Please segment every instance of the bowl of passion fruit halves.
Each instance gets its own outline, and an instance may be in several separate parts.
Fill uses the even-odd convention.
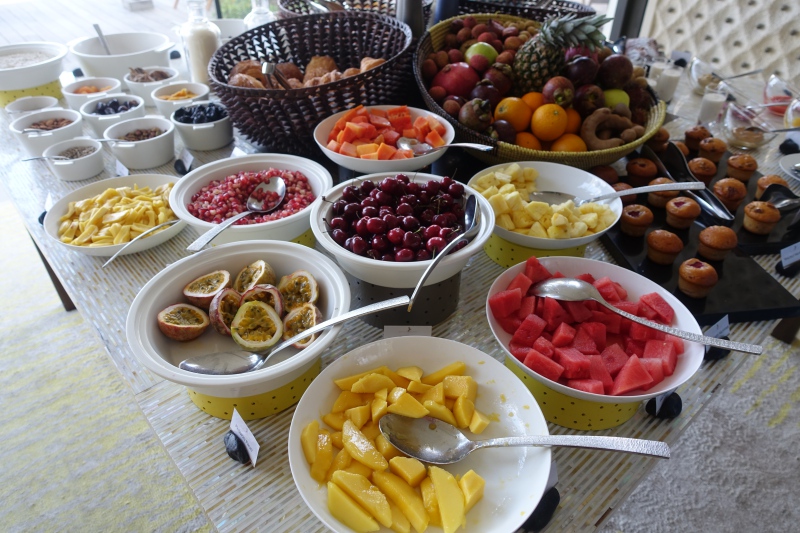
[[[134,354],[145,367],[161,377],[187,387],[192,400],[199,408],[214,416],[230,420],[234,407],[244,419],[256,419],[277,413],[295,404],[321,368],[320,356],[332,343],[342,326],[338,325],[276,354],[264,368],[251,372],[232,375],[205,375],[183,370],[177,366],[188,357],[219,352],[240,352],[259,351],[276,345],[315,323],[343,314],[349,310],[350,292],[345,276],[336,264],[322,254],[305,246],[283,241],[247,241],[216,246],[172,264],[154,276],[135,297],[128,314],[126,328],[128,342]]]

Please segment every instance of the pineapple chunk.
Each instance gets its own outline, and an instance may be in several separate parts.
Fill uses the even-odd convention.
[[[334,517],[358,533],[365,533],[380,530],[379,524],[336,484],[332,482],[327,482],[328,494],[327,502],[329,510]]]
[[[504,169],[503,173],[510,176],[512,180],[520,180],[524,179],[523,168],[517,163],[513,163]]]
[[[336,471],[330,480],[339,487],[350,497],[363,508],[376,520],[382,525],[386,527],[390,527],[392,523],[391,511],[388,500],[384,494],[365,477],[360,475],[342,471]]]
[[[536,169],[531,167],[525,167],[527,168],[523,168],[523,175],[525,180],[528,181],[534,182],[538,176],[538,173]]]
[[[333,448],[329,432],[326,430],[322,430],[318,433],[316,452],[316,456],[311,468],[310,473],[311,477],[320,483],[324,483],[328,472],[333,462]]]
[[[455,426],[457,425],[456,419],[451,411],[446,406],[427,399],[423,404],[424,407],[429,410],[431,416]]]
[[[446,376],[457,375],[463,375],[466,370],[466,364],[461,361],[457,361],[446,366],[422,378],[422,383],[431,385],[435,385],[443,381]]]
[[[512,177],[504,172],[496,171],[494,173],[494,177],[498,185],[501,186],[511,183]]]
[[[414,418],[420,418],[429,414],[429,411],[409,393],[403,393],[395,403],[389,405],[387,409],[388,413],[393,413]]]
[[[319,424],[315,419],[305,427],[301,433],[301,445],[306,461],[312,465],[316,457],[317,438],[319,431]]]
[[[530,230],[528,231],[528,235],[533,237],[542,238],[548,238],[547,232],[540,222],[537,221],[532,225]]]
[[[461,396],[465,396],[469,399],[474,402],[476,398],[478,385],[471,376],[465,375],[456,376],[452,375],[450,376],[446,376],[443,381],[445,396],[451,398],[457,398]]]
[[[554,212],[551,218],[551,226],[558,227],[564,227],[568,225],[569,221],[567,217],[560,213]]]
[[[482,196],[488,200],[490,198],[498,194],[499,190],[496,186],[491,186],[491,187],[484,189],[481,193]]]
[[[568,232],[566,226],[551,226],[547,229],[548,237],[552,239],[564,239],[569,238]]]
[[[504,229],[510,231],[514,231],[515,227],[513,220],[508,213],[505,213],[497,215],[496,220],[496,224]]]
[[[401,478],[389,472],[376,472],[372,473],[372,480],[388,498],[392,502],[397,505],[418,533],[422,533],[427,528],[429,521],[429,517],[423,503],[422,499],[416,491]]]
[[[505,198],[506,202],[509,206],[512,212],[522,210],[524,210],[525,206],[527,203],[522,197],[518,191],[514,190],[513,192],[505,194]]]
[[[504,214],[510,213],[510,208],[505,200],[504,196],[501,194],[492,195],[488,200],[496,216]]]
[[[388,463],[384,457],[376,448],[370,440],[349,420],[345,421],[342,429],[344,450],[346,449],[353,459],[376,471],[382,471],[388,469]]]
[[[587,213],[580,215],[580,219],[588,228],[593,229],[598,225],[599,221],[599,217],[597,213],[591,212],[593,213]]]
[[[457,529],[465,524],[465,498],[463,493],[453,475],[441,468],[432,465],[429,469],[429,475],[433,483],[441,516],[443,533],[454,533]]]
[[[523,209],[512,212],[511,215],[512,220],[516,228],[522,228],[526,229],[531,227],[533,225],[534,221],[530,216],[527,211],[523,207]]]
[[[412,458],[399,456],[389,460],[390,471],[404,480],[412,487],[417,487],[425,479],[427,474],[425,466],[419,460]]]
[[[516,189],[513,184],[509,182],[509,183],[505,184],[500,187],[498,192],[505,197],[505,196],[516,191]]]
[[[428,514],[431,526],[441,527],[441,516],[438,505],[432,480],[428,476],[420,483],[420,492],[422,496],[424,506]]]
[[[469,425],[469,429],[475,434],[481,434],[488,425],[490,421],[488,417],[476,409],[475,408],[472,418]]]
[[[388,377],[379,373],[372,373],[361,378],[352,385],[351,392],[356,393],[374,393],[382,389],[394,387],[395,383]]]
[[[550,216],[552,212],[551,206],[544,202],[534,201],[528,203],[525,209],[532,219],[536,221],[541,221],[541,220]]]
[[[577,238],[582,237],[586,235],[588,230],[588,226],[582,221],[579,221],[574,223],[569,227],[568,232],[570,238]]]
[[[465,513],[469,512],[474,505],[483,497],[485,484],[485,480],[473,470],[470,470],[459,479],[458,483],[465,498]]]

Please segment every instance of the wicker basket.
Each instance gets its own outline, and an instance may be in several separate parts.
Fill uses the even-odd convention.
[[[414,55],[414,75],[418,86],[427,107],[450,122],[456,131],[455,141],[479,143],[495,146],[495,151],[489,152],[469,151],[472,155],[485,162],[493,164],[525,160],[547,161],[587,169],[593,166],[610,164],[633,151],[654,135],[663,124],[666,114],[666,104],[658,100],[653,92],[654,104],[649,113],[644,136],[633,142],[612,149],[584,152],[558,152],[534,150],[503,142],[499,142],[486,135],[481,134],[462,125],[442,109],[430,96],[421,74],[421,65],[429,53],[439,50],[443,47],[444,37],[449,32],[450,18],[433,26],[420,40]],[[494,19],[502,22],[525,20],[519,17],[499,14],[474,14],[479,23]]]
[[[396,14],[396,0],[344,0],[340,2],[346,10],[360,10],[388,15],[394,17]],[[287,16],[289,17],[316,13],[305,0],[279,0],[278,4],[281,16]],[[432,12],[433,0],[423,0],[423,10],[425,25],[429,24]]]
[[[227,109],[234,125],[251,143],[279,152],[303,155],[316,154],[317,148],[313,139],[314,128],[323,118],[361,104],[368,105],[394,104],[405,100],[411,74],[411,31],[407,25],[391,17],[367,12],[351,11],[300,16],[281,20],[257,27],[229,41],[216,52],[209,65],[211,85]],[[332,56],[341,70],[358,66],[363,57],[385,58],[387,62],[366,72],[328,84],[291,90],[243,88],[227,84],[230,70],[240,61],[250,59],[275,62],[292,62],[303,67],[316,55]]]
[[[539,0],[527,1],[505,0],[501,2],[496,2],[489,0],[459,0],[459,15],[482,13],[497,13],[517,16],[531,20],[542,21],[550,17],[574,14],[579,18],[590,16],[596,13],[593,7],[574,2],[562,0]]]

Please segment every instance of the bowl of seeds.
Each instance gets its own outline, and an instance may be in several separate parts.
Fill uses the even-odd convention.
[[[75,138],[54,144],[45,150],[43,155],[50,158],[47,162],[53,173],[60,179],[66,181],[77,181],[89,179],[103,172],[105,164],[103,154],[102,145],[94,139],[86,138]]]
[[[119,161],[128,169],[135,170],[154,168],[166,164],[174,158],[174,126],[171,121],[160,116],[151,115],[144,117],[125,120],[111,126],[105,130],[103,138],[119,142],[110,143],[112,151]]]

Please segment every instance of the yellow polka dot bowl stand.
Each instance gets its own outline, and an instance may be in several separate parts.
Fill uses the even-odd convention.
[[[0,107],[4,107],[8,104],[20,98],[27,96],[53,96],[60,99],[62,95],[59,77],[62,72],[62,61],[68,51],[67,47],[59,43],[47,42],[30,42],[0,46],[0,58],[4,59],[0,64]]]
[[[507,268],[524,261],[533,256],[539,257],[556,256],[568,256],[583,257],[587,245],[576,246],[568,248],[556,250],[549,250],[529,248],[512,243],[493,233],[483,248],[488,257],[501,266]]]

